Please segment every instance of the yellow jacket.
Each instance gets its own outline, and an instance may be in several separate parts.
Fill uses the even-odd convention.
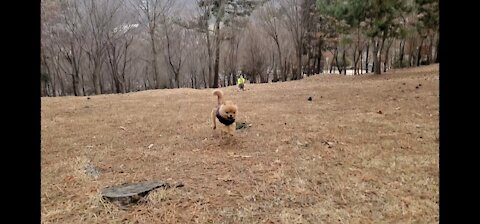
[[[238,78],[237,83],[238,84],[244,84],[245,80],[243,77],[239,77],[241,78]]]

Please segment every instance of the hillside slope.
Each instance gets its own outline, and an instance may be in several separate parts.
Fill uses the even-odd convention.
[[[439,175],[439,77],[437,65],[392,71],[381,75],[348,76],[334,75],[313,76],[299,81],[251,85],[247,83],[245,92],[237,91],[236,87],[222,88],[226,98],[235,101],[239,107],[238,120],[252,123],[251,127],[239,131],[233,140],[221,139],[210,127],[210,112],[217,102],[210,89],[204,90],[182,89],[148,91],[118,95],[106,95],[83,97],[42,98],[41,111],[41,163],[42,223],[324,223],[438,223]],[[185,183],[183,188],[153,191],[148,197],[148,203],[123,210],[100,200],[98,193],[102,188],[113,185],[144,180],[156,180]],[[84,167],[88,164],[95,166],[100,173],[97,179],[85,174]]]

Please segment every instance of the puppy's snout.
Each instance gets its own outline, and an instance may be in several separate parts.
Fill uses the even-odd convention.
[[[229,115],[230,118],[233,118],[233,115]]]

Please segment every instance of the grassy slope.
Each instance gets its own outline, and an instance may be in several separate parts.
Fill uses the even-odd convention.
[[[118,95],[106,95],[83,97],[42,98],[42,142],[41,146],[42,184],[42,223],[308,223],[413,223],[432,223],[438,221],[438,151],[439,81],[438,65],[393,71],[382,75],[344,76],[334,75],[309,77],[303,80],[283,83],[246,85],[247,91],[240,92],[234,87],[223,88],[227,98],[235,101],[239,107],[239,120],[253,123],[252,127],[238,132],[234,140],[216,138],[218,134],[210,129],[210,112],[217,102],[210,90],[181,89],[148,91]],[[185,188],[153,191],[148,197],[149,202],[124,211],[99,199],[98,192],[104,187],[116,184],[154,179],[170,182],[184,182]],[[101,174],[97,180],[85,175],[84,166],[89,163],[97,167]],[[310,95],[314,101],[306,101]]]

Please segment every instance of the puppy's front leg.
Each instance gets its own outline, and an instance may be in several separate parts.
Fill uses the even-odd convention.
[[[235,133],[236,127],[236,123],[235,122],[233,123],[232,124],[228,126],[228,132],[232,137]]]
[[[212,120],[212,128],[215,129],[216,129],[216,109],[213,109],[211,114]]]

